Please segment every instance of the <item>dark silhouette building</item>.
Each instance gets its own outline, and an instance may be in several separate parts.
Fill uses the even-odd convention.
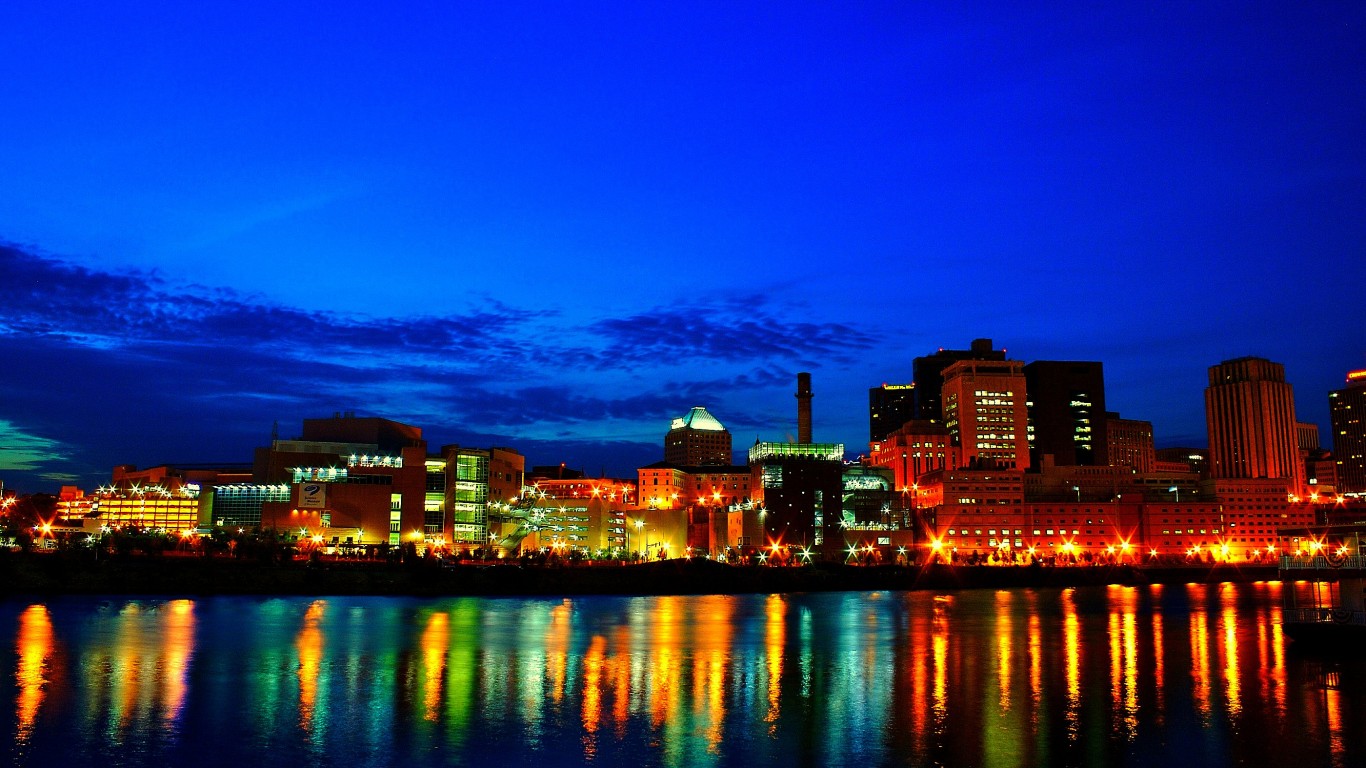
[[[869,388],[869,404],[870,442],[881,441],[908,421],[916,418],[915,397],[915,384],[888,384],[884,383],[880,387]]]
[[[1344,493],[1366,493],[1366,369],[1348,373],[1346,388],[1329,392],[1330,416],[1333,434],[1333,451],[1338,491]]]
[[[1108,466],[1106,427],[1106,409],[1102,363],[1073,361],[1034,361],[1024,366],[1025,384],[1031,464],[1039,466],[1043,455],[1052,455],[1057,466]]]

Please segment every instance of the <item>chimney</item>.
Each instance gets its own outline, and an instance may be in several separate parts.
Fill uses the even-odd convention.
[[[797,378],[797,388],[796,397],[798,401],[798,443],[803,444],[812,443],[812,430],[811,401],[813,394],[811,390],[811,374],[807,372],[799,372]]]

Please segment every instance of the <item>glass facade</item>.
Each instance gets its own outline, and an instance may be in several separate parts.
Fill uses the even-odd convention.
[[[446,477],[445,473],[446,465],[444,461],[436,460],[428,460],[426,464],[426,480],[424,504],[424,533],[429,536],[439,535],[443,532],[445,523],[444,514],[446,482]]]
[[[481,451],[459,453],[455,457],[454,487],[450,489],[452,501],[453,540],[460,542],[484,544],[487,539],[487,517],[489,456]]]
[[[810,443],[791,443],[759,442],[749,449],[749,463],[754,464],[773,458],[800,458],[831,461],[844,461],[844,444]]]
[[[228,528],[232,527],[251,528],[261,526],[262,506],[265,502],[290,502],[290,486],[285,484],[267,485],[244,484],[214,486],[210,491],[212,521],[216,526]]]

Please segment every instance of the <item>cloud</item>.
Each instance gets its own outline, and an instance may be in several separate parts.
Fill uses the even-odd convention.
[[[758,360],[777,359],[796,361],[824,360],[838,362],[852,360],[852,353],[873,347],[877,341],[873,336],[846,324],[805,322],[774,316],[772,309],[756,299],[750,304],[730,302],[719,305],[700,304],[684,307],[660,308],[622,318],[608,318],[592,324],[589,329],[607,342],[603,355],[608,359],[641,362],[671,357],[703,363],[713,361],[748,363]]]
[[[34,470],[39,466],[66,461],[66,452],[61,442],[27,433],[10,421],[0,419],[0,470],[7,471],[27,472]]]
[[[10,279],[12,294],[0,307],[0,356],[26,362],[0,381],[0,395],[30,433],[61,435],[61,442],[40,443],[15,470],[65,482],[73,474],[92,484],[118,463],[250,461],[251,449],[266,442],[272,423],[283,422],[285,435],[302,419],[346,409],[422,425],[432,439],[466,440],[472,434],[498,436],[501,444],[557,446],[603,461],[615,445],[621,456],[642,456],[642,446],[658,446],[667,421],[693,405],[708,404],[733,428],[761,431],[786,407],[793,374],[816,361],[839,361],[875,345],[874,337],[849,324],[786,320],[784,313],[802,308],[778,307],[759,297],[731,297],[615,317],[570,306],[559,309],[517,307],[486,296],[470,296],[467,312],[384,317],[291,308],[234,290],[173,282],[155,272],[102,272],[18,246],[0,244],[0,268]]]

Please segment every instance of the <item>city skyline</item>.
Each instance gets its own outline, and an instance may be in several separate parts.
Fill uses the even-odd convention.
[[[734,433],[735,448],[796,433],[791,384],[797,371],[813,372],[815,439],[866,451],[868,388],[911,380],[911,359],[987,336],[1012,359],[1103,362],[1108,410],[1153,423],[1157,445],[1206,445],[1203,393],[1208,367],[1250,354],[1284,364],[1299,419],[1315,423],[1331,448],[1327,395],[1366,363],[1357,292],[1366,281],[1366,184],[1366,10],[1350,4],[1303,8],[973,10],[864,5],[839,10],[718,6],[685,10],[588,8],[400,9],[378,18],[346,5],[321,18],[307,8],[54,8],[18,3],[0,9],[0,99],[18,118],[0,126],[0,264],[6,277],[0,303],[0,480],[22,491],[103,481],[114,464],[244,461],[273,431],[290,438],[303,420],[346,410],[421,425],[432,444],[512,445],[529,458],[621,475],[658,459],[670,421],[701,404]]]

